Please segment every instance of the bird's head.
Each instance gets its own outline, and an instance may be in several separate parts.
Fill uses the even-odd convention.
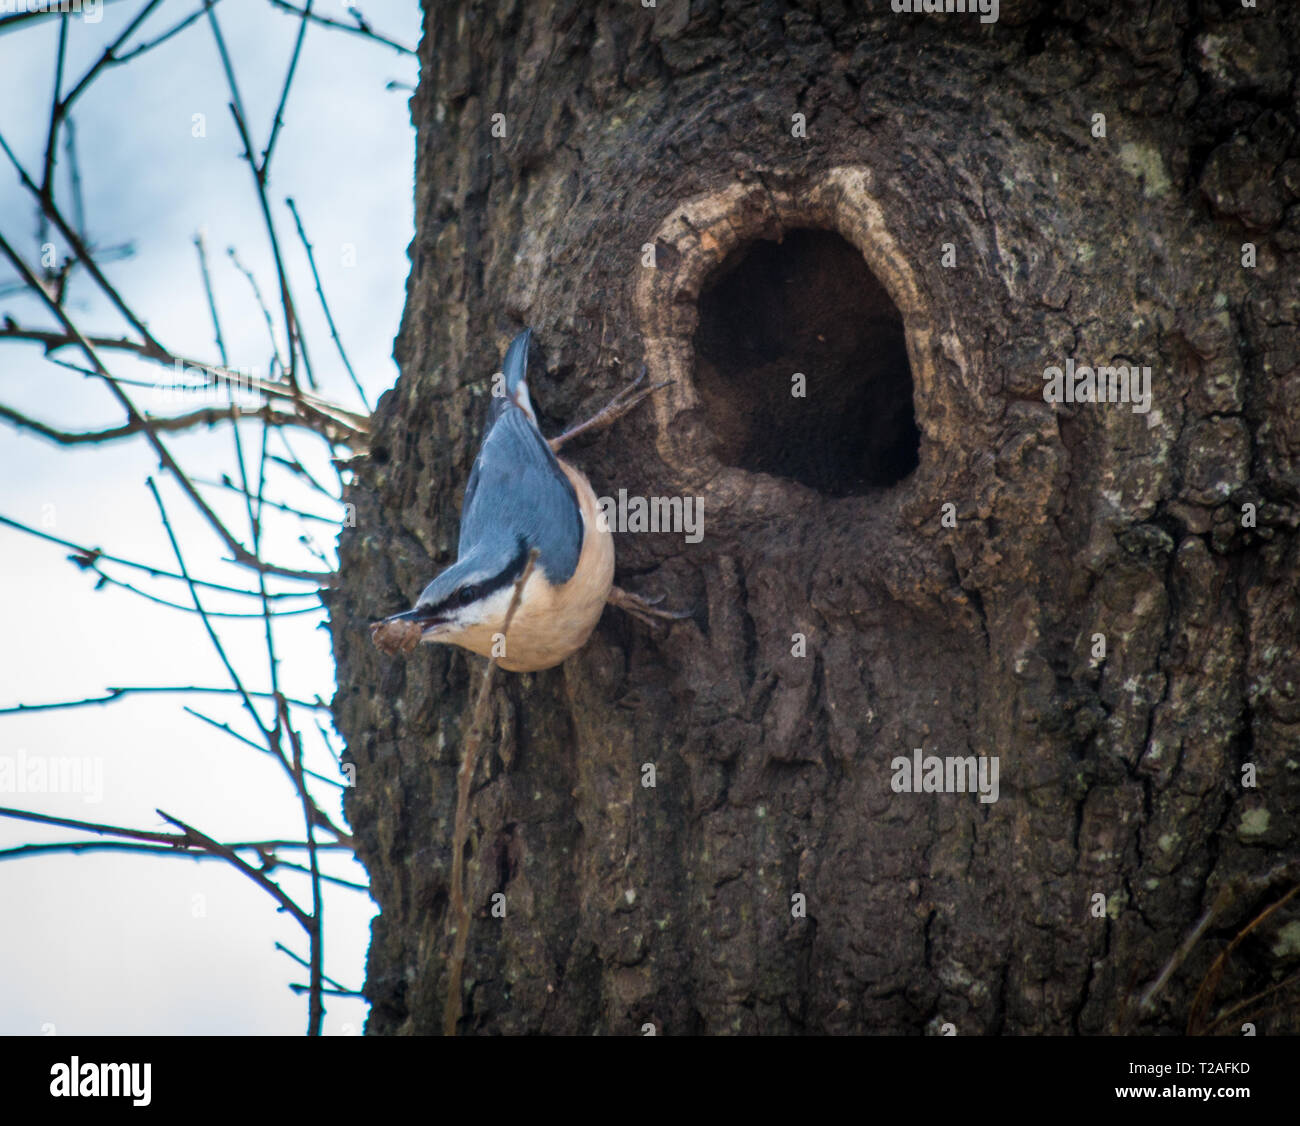
[[[478,551],[448,567],[426,587],[411,610],[391,616],[371,626],[377,644],[382,648],[410,650],[420,641],[459,644],[470,634],[501,631],[513,596],[515,583],[526,567],[528,551],[521,541],[513,552],[508,547],[494,551]]]

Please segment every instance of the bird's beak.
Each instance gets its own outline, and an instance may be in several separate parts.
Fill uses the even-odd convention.
[[[447,621],[445,617],[432,613],[425,609],[417,608],[390,616],[372,625],[372,629],[387,623],[410,622],[428,628]]]

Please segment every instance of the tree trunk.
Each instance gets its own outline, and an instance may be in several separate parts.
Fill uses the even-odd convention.
[[[1272,913],[1235,946],[1203,1005],[1192,1000],[1217,954],[1294,884],[1300,786],[1300,286],[1299,9],[1279,2],[1002,2],[996,24],[968,14],[902,14],[826,0],[472,3],[429,3],[417,94],[416,232],[396,387],[378,406],[371,457],[358,468],[332,616],[339,688],[334,710],[357,774],[346,806],[378,905],[366,981],[371,1033],[440,1031],[448,979],[447,917],[457,766],[483,659],[433,645],[394,659],[372,648],[365,623],[404,607],[455,554],[459,503],[506,342],[533,325],[532,397],[548,435],[588,416],[640,370],[671,383],[614,429],[565,451],[604,496],[702,498],[703,534],[620,532],[617,582],[695,616],[654,630],[610,607],[587,647],[553,671],[496,678],[493,734],[475,780],[466,878],[471,912],[461,1032],[629,1033],[956,1032],[967,1034],[1196,1030],[1300,968],[1300,898]],[[1149,367],[1151,402],[1046,402],[1048,367]],[[998,761],[998,792],[912,792],[914,752]],[[1234,1010],[1228,1030],[1300,1031],[1292,986]]]

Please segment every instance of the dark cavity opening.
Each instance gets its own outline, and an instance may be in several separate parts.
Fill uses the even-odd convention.
[[[793,479],[833,497],[853,495],[901,481],[918,466],[920,434],[915,421],[912,381],[901,314],[856,248],[837,234],[822,230],[788,230],[782,241],[756,240],[737,248],[709,278],[699,300],[699,321],[695,339],[695,380],[716,444],[715,453],[724,464]],[[804,397],[793,395],[796,372],[804,375]]]

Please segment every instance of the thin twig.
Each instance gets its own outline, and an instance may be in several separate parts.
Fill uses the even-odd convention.
[[[190,582],[187,568],[167,512],[155,483],[151,477],[145,481],[152,494],[179,568],[189,587],[192,601],[211,643],[248,712],[265,739],[270,740],[270,731],[255,708],[224,648],[208,617],[196,587]],[[279,693],[273,688],[273,700]]]
[[[309,1013],[307,1034],[314,1037],[321,1034],[324,1011],[322,1000],[324,943],[323,920],[323,902],[318,856],[315,846],[313,806],[304,776],[303,750],[300,737],[291,725],[287,704],[278,701],[280,718],[291,742],[297,787],[301,798],[310,866],[312,901],[312,925],[309,930],[310,976]]]
[[[174,686],[118,686],[108,687],[103,696],[36,704],[21,704],[0,708],[0,715],[69,709],[78,707],[110,704],[131,695],[187,693],[229,695],[239,695],[237,689],[217,686],[178,685]],[[329,705],[322,700],[308,701],[288,697],[288,702],[295,706],[322,711],[330,711]],[[244,694],[257,698],[273,698],[271,693],[252,689],[245,689]]]
[[[195,234],[194,243],[200,264],[201,276],[211,319],[213,324],[215,342],[224,368],[229,368],[229,361],[211,282],[207,258],[206,246],[203,232],[201,230]],[[195,17],[202,13],[196,12]]]
[[[147,431],[177,433],[204,426],[211,428],[224,423],[241,419],[259,418],[272,427],[301,425],[299,416],[274,409],[269,403],[253,408],[241,407],[235,404],[218,407],[202,408],[183,415],[165,416],[142,412],[126,424],[99,430],[75,432],[62,431],[0,404],[0,419],[63,445],[91,444],[100,445],[143,434]]]
[[[307,0],[296,38],[279,101],[277,105],[269,138],[261,157],[261,165],[264,169],[268,165],[281,129],[283,125],[283,116],[300,56],[314,0]]]
[[[152,39],[139,44],[134,47],[129,51],[114,56],[113,65],[125,63],[163,44],[205,15],[201,6],[188,16],[178,22],[166,31]],[[212,0],[214,4],[220,0]]]
[[[1188,1035],[1199,1035],[1206,1031],[1205,1015],[1226,969],[1231,956],[1241,944],[1255,929],[1300,892],[1299,883],[1288,892],[1254,917],[1231,941],[1228,945],[1215,959],[1199,986],[1189,1011],[1187,1030]]]
[[[228,674],[247,711],[264,738],[271,753],[298,787],[302,800],[310,806],[309,817],[340,835],[329,818],[313,801],[303,786],[300,772],[296,771],[280,744],[282,705],[286,702],[276,683],[273,659],[272,691],[269,695],[276,704],[274,725],[264,724],[212,625],[195,587],[190,583],[191,597],[211,643]],[[188,572],[164,505],[152,478],[147,478],[147,484],[157,504],[162,522],[176,557],[179,569],[188,582]]]
[[[264,851],[264,847],[257,844],[224,844],[158,808],[158,815],[181,830],[180,834],[135,829],[47,816],[10,808],[0,808],[0,816],[41,823],[72,827],[134,841],[150,842],[178,855],[190,855],[194,852],[205,853],[225,860],[266,891],[309,932],[311,917],[260,869],[254,867],[237,854],[236,849]],[[24,845],[0,855],[24,855],[27,850],[41,847]],[[296,846],[299,842],[285,842]]]
[[[271,345],[273,358],[273,367],[278,366],[282,372],[287,372],[286,364],[280,352],[273,325],[272,315],[252,271],[242,263],[235,249],[233,246],[227,248],[227,255],[236,268],[243,274],[252,290],[255,300],[262,314]],[[289,347],[293,342],[288,341]]]
[[[92,565],[90,569],[99,577],[96,587],[111,586],[128,592],[156,605],[186,613],[194,614],[193,606],[172,601],[143,590],[135,585],[108,575],[101,569]],[[224,611],[207,609],[209,617],[233,619],[263,618],[262,611]],[[321,612],[322,607],[318,605],[275,611],[273,616],[277,618],[307,614],[317,614]]]
[[[309,961],[305,959],[289,948],[277,941],[275,947],[303,967],[310,968]],[[322,974],[322,981],[336,990],[352,994],[358,994],[330,976]]]
[[[140,359],[171,368],[200,373],[205,377],[207,386],[233,384],[268,397],[292,401],[302,414],[301,426],[321,432],[329,440],[347,445],[363,445],[369,424],[366,416],[346,409],[310,392],[296,392],[286,384],[232,369],[224,365],[210,364],[163,349],[118,337],[86,336],[85,340],[96,349],[127,352]],[[0,327],[0,339],[26,340],[43,345],[47,357],[63,348],[80,348],[80,340],[71,334],[22,327],[8,317]],[[119,386],[141,386],[156,390],[159,385],[114,377]],[[53,359],[79,374],[100,377],[100,372]]]
[[[97,564],[102,561],[143,571],[153,577],[184,581],[186,576],[134,560],[106,553],[98,548],[89,548],[35,528],[0,514],[0,525],[11,527],[28,535],[72,550],[75,554],[68,558],[80,567],[94,570],[101,575]],[[259,592],[215,582],[194,578],[188,581],[201,588],[247,597],[257,597]],[[273,599],[320,598],[319,590],[314,589],[309,591],[288,591],[272,593],[267,596]]]
[[[458,793],[453,840],[451,883],[447,921],[454,935],[444,1013],[444,1035],[455,1036],[462,1011],[462,982],[470,919],[464,868],[464,850],[468,841],[469,802],[471,786],[478,758],[489,724],[488,701],[496,667],[496,658],[490,658],[480,684],[462,754],[462,759],[458,772]],[[508,644],[507,635],[521,600],[523,588],[531,574],[539,552],[535,547],[530,553],[523,572],[516,581],[502,629],[503,644]]]
[[[1144,992],[1140,1000],[1138,1009],[1139,1013],[1148,1012],[1153,1006],[1155,1000],[1170,978],[1184,962],[1218,915],[1225,909],[1234,897],[1233,890],[1229,885],[1220,890],[1211,906],[1206,910],[1166,963],[1157,977]]]
[[[53,98],[49,118],[43,165],[42,196],[52,198],[54,169],[57,149],[57,133],[62,114],[61,95],[66,57],[67,38],[71,21],[66,15],[60,22],[54,79]]]
[[[66,120],[65,153],[68,161],[70,190],[72,195],[75,228],[84,241],[87,237],[83,191],[76,142],[76,131],[73,117],[68,116]],[[69,268],[72,264],[70,259],[66,264]]]
[[[271,508],[305,520],[327,524],[336,529],[340,522],[340,517],[311,512],[285,503],[262,498],[261,507]],[[227,478],[221,480],[192,476],[195,483],[209,487],[218,488],[243,494],[245,490]]]
[[[165,350],[104,275],[84,242],[66,221],[51,199],[46,199],[0,133],[0,151],[4,152],[17,172],[25,188],[39,201],[43,214],[53,222],[68,243],[74,256],[84,265],[106,296],[141,337],[145,348],[156,355],[164,354]],[[32,283],[28,278],[31,271],[19,266],[11,251],[6,250],[27,285],[32,289]],[[80,333],[72,333],[75,342],[80,344]],[[38,284],[34,288],[44,295],[44,290]]]
[[[57,6],[59,0],[29,0],[29,4],[23,10],[0,17],[0,34],[16,29],[20,24],[30,20],[52,15],[62,16],[67,13]],[[118,0],[102,0],[106,3],[114,3]]]
[[[310,933],[311,917],[277,884],[262,872],[245,861],[231,848],[158,808],[158,815],[181,830],[209,852],[222,857],[266,891]]]
[[[236,731],[230,726],[204,714],[186,705],[183,710],[204,722],[216,728],[241,743],[262,754],[268,754],[268,749],[261,744]],[[347,789],[346,783],[311,770],[304,769],[303,773],[325,784],[341,789]]]
[[[359,998],[364,996],[363,992],[341,988],[321,987],[316,993],[327,995]],[[289,983],[289,988],[299,995],[312,989],[311,986],[300,983]]]
[[[304,248],[313,278],[316,291],[332,338],[349,377],[365,409],[369,413],[372,408],[349,360],[339,335],[324,293],[320,277],[315,260],[313,248],[307,237],[293,198],[286,198],[286,203],[293,216],[299,237]]]
[[[285,373],[291,388],[298,389],[296,361],[300,342],[297,330],[296,305],[293,299],[266,190],[269,171],[268,163],[259,163],[256,158],[232,63],[210,0],[203,0],[232,99],[230,107],[244,150],[244,156],[252,172],[259,203],[276,268],[280,288],[281,304],[285,322],[285,342],[288,353],[288,367]],[[304,355],[309,385],[314,389],[315,383]]]
[[[77,100],[99,76],[104,69],[120,64],[126,58],[117,56],[117,51],[143,24],[163,0],[147,0],[146,4],[137,13],[122,32],[104,49],[99,58],[83,76],[68,94],[56,107],[57,115],[60,118],[67,114]]]
[[[306,13],[306,17],[315,23],[344,32],[364,37],[410,56],[418,56],[417,51],[399,42],[375,32],[368,24],[354,16],[356,23],[350,24],[313,13]],[[277,8],[304,17],[304,10],[284,0],[271,0],[272,5]]]
[[[1275,1011],[1282,1006],[1274,1006],[1264,1010],[1258,1010],[1253,1013],[1249,1012],[1251,1006],[1271,995],[1300,985],[1300,973],[1295,973],[1275,984],[1241,1001],[1227,1009],[1204,1030],[1206,1035],[1213,1035],[1219,1029],[1230,1021],[1238,1020],[1247,1015],[1259,1015],[1265,1012]]]
[[[121,390],[93,348],[67,316],[63,309],[45,291],[25,262],[0,234],[0,248],[34,291],[40,294],[47,306],[74,337],[98,374],[126,411],[129,420],[141,422],[142,430],[166,467],[172,474],[210,525],[225,542],[241,565],[249,568],[299,578],[309,578],[331,586],[335,577],[329,573],[296,571],[264,563],[240,544],[206,503],[158,436],[148,426],[130,398]]]
[[[49,815],[7,807],[0,807],[0,815],[11,819],[113,835],[127,839],[164,844],[174,849],[192,849],[198,847],[184,835],[161,831],[135,830],[106,824]],[[305,842],[286,839],[268,839],[264,840],[230,842],[225,847],[238,850],[264,852],[283,849],[306,848]],[[340,842],[322,842],[317,847],[324,849],[353,851],[351,845]],[[69,845],[93,844],[99,842],[68,842]],[[46,847],[24,845],[19,848]]]
[[[183,834],[174,834],[172,844],[150,844],[125,841],[110,841],[94,840],[34,843],[0,849],[0,860],[12,859],[22,855],[45,853],[78,853],[94,851],[147,851],[199,860],[212,857],[202,852],[188,851]],[[292,848],[307,848],[303,842],[284,841],[280,842],[230,842],[227,847],[238,850],[249,850],[264,853],[271,849]],[[318,842],[317,848],[336,852],[353,852],[352,846],[342,842]],[[322,879],[344,886],[366,889],[366,885],[323,874]],[[287,861],[276,857],[272,866],[307,870]],[[0,815],[9,816],[8,811],[0,809]]]

